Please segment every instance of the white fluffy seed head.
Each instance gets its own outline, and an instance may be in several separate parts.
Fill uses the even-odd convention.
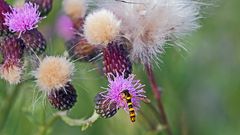
[[[199,27],[197,21],[199,18],[199,10],[200,4],[192,0],[131,0],[132,4],[128,4],[121,2],[109,2],[110,0],[103,2],[103,0],[99,0],[98,6],[105,8],[113,12],[116,16],[122,20],[121,33],[133,43],[133,49],[131,53],[132,60],[140,60],[143,64],[150,63],[157,58],[159,54],[163,53],[166,42],[173,39],[177,41],[176,39],[182,38],[183,36],[188,34]]]
[[[85,0],[63,0],[63,4],[62,2],[63,8],[65,13],[73,19],[83,18],[85,16],[86,10],[86,5]]]
[[[22,68],[19,67],[14,65],[9,66],[11,67],[7,67],[1,66],[0,69],[0,74],[1,78],[7,81],[11,84],[16,84],[20,83],[21,79],[22,72]]]
[[[112,41],[119,35],[121,22],[112,12],[104,9],[101,9],[101,10],[93,12],[93,13],[88,15],[86,18],[86,20],[84,26],[84,34],[86,38],[90,44],[99,45],[99,44],[104,45],[106,45]]]
[[[47,56],[41,61],[39,66],[35,72],[34,71],[34,75],[36,79],[37,86],[42,90],[48,92],[54,90],[58,90],[59,88],[63,87],[70,81],[74,71],[74,64],[70,62],[67,58],[63,57]]]

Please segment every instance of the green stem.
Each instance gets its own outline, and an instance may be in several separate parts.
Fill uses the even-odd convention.
[[[64,112],[58,112],[55,114],[53,116],[47,123],[39,127],[38,132],[37,131],[36,135],[47,135],[50,127],[52,127],[53,124],[60,118],[67,124],[71,126],[82,126],[82,130],[85,130],[86,129],[94,123],[99,117],[99,115],[98,114],[94,112],[92,116],[87,119],[73,119],[67,116],[67,112],[66,111]]]
[[[60,118],[59,115],[56,114],[54,115],[53,116],[48,122],[41,126],[39,128],[38,133],[37,131],[36,135],[47,135],[48,131],[49,131],[50,127],[52,127],[53,124]]]
[[[82,130],[86,130],[88,127],[92,125],[92,123],[94,123],[99,117],[99,116],[94,110],[94,112],[91,117],[90,117],[86,119],[73,119],[67,116],[66,113],[67,112],[59,112],[58,114],[65,123],[71,126],[82,126]]]
[[[141,114],[143,118],[148,124],[151,130],[154,131],[156,130],[156,126],[155,125],[149,118],[146,114],[143,113],[145,112],[139,111],[139,114]]]
[[[158,119],[159,123],[160,122],[162,121],[159,119],[161,119],[159,115],[159,112],[155,106],[151,103],[150,102],[147,106],[152,110],[154,114]]]
[[[14,88],[12,93],[6,98],[7,101],[3,107],[2,112],[1,110],[0,121],[0,132],[2,131],[9,116],[11,108],[12,108],[15,102],[16,101],[21,89],[22,84],[23,83],[19,84]]]

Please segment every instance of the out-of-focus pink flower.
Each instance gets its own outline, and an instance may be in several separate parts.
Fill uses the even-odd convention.
[[[59,17],[57,21],[56,28],[55,27],[57,34],[58,32],[58,35],[66,40],[68,40],[72,37],[74,33],[73,28],[73,24],[71,20],[68,16],[64,15],[63,15]]]

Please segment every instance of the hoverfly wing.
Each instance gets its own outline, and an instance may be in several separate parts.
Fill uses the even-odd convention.
[[[103,118],[109,118],[113,116],[118,112],[116,111],[120,108],[117,108],[117,103],[115,102],[110,102],[110,99],[108,99],[104,96],[107,94],[107,91],[103,91],[105,92],[101,92],[96,95],[95,100],[95,105],[96,103],[95,107],[96,113],[97,113]]]
[[[136,98],[142,101],[147,104],[151,102],[151,100],[145,96],[141,95],[137,95],[137,97]]]
[[[142,97],[139,99],[143,101],[143,102],[147,104],[151,103],[151,100],[146,97]]]

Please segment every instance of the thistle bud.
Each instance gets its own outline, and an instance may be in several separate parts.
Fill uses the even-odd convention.
[[[126,79],[132,72],[132,64],[129,57],[129,53],[128,48],[126,42],[125,42],[121,40],[116,40],[111,43],[110,42],[106,48],[105,47],[103,53],[103,57],[104,71],[106,75],[111,74],[115,76],[118,74],[119,75],[121,75],[123,72]]]
[[[52,105],[57,109],[62,111],[71,109],[73,107],[77,100],[77,94],[75,88],[71,85],[73,84],[67,83],[65,86],[55,91],[50,92],[48,95],[48,99],[51,104]]]
[[[33,53],[33,51],[37,53],[38,54],[42,54],[46,49],[46,41],[42,34],[36,29],[32,29],[34,30],[30,30],[25,32],[21,34],[21,38],[23,41],[25,45],[29,52]]]
[[[21,57],[22,59],[24,46],[22,41],[13,35],[8,35],[10,36],[5,36],[1,41],[0,46],[0,50],[3,56],[3,61],[0,67],[0,74],[1,78],[6,80],[7,81],[11,84],[15,84],[19,83],[21,79],[22,71],[23,67]]]
[[[40,12],[40,16],[42,17],[48,15],[48,14],[51,10],[52,8],[53,0],[25,0],[26,3],[29,2],[37,4],[39,7],[39,9],[38,9]]]

